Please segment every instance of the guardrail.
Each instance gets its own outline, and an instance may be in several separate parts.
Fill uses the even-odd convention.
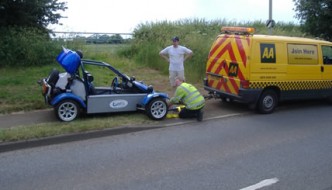
[[[52,34],[51,38],[56,39],[54,40],[59,40],[59,39],[67,41],[72,41],[76,39],[85,41],[87,43],[101,44],[110,43],[114,44],[125,43],[130,40],[132,39],[132,33],[118,33],[98,32],[71,32],[57,31],[53,31]]]

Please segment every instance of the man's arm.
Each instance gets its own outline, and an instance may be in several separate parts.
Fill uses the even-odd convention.
[[[159,54],[162,58],[164,58],[169,64],[169,58],[168,51],[169,47],[166,47],[166,48],[160,51]]]
[[[161,52],[158,54],[163,58],[168,62],[169,62],[169,56],[168,58],[167,54],[164,54]]]
[[[193,54],[192,50],[190,53],[185,54],[184,61],[185,61],[193,55]]]
[[[183,48],[184,54],[184,61],[185,61],[193,55],[193,51],[190,49],[183,46],[180,46]]]
[[[174,97],[171,98],[170,101],[171,104],[176,104],[181,103],[182,98],[184,97],[184,93],[183,89],[180,88],[182,87],[177,87],[175,93],[174,92]]]

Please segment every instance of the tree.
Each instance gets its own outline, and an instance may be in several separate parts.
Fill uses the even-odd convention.
[[[59,24],[59,19],[63,17],[58,13],[67,9],[66,3],[57,1],[59,0],[0,0],[0,66],[13,66],[17,65],[24,66],[39,65],[52,62],[52,57],[56,54],[58,45],[50,40],[49,31],[46,27],[50,24]]]
[[[332,19],[332,0],[293,0],[295,4],[296,17],[300,19],[300,23],[305,33],[306,32],[317,37],[323,38],[327,40],[332,40],[332,27],[331,23]]]
[[[1,0],[0,5],[0,27],[21,27],[25,28],[28,27],[41,29],[47,31],[46,27],[50,24],[58,24],[60,19],[62,17],[59,11],[65,11],[67,8],[65,2],[58,2],[58,0]]]
[[[119,44],[123,43],[124,40],[123,39],[121,35],[119,34],[115,34],[114,36],[113,34],[110,38],[110,39],[109,43],[114,44]]]

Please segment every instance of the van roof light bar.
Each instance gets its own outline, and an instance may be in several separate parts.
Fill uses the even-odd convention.
[[[221,29],[221,33],[230,34],[249,35],[253,35],[255,31],[255,28],[251,27],[222,27]]]

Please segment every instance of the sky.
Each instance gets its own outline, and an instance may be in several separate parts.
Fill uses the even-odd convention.
[[[207,21],[211,21],[219,19],[225,19],[228,21],[243,22],[260,20],[265,22],[269,17],[269,0],[179,0],[99,0],[60,0],[60,2],[67,2],[68,9],[64,12],[60,12],[62,16],[66,17],[59,20],[62,25],[52,25],[47,28],[55,31],[70,32],[130,33],[140,24],[148,23],[152,23],[160,21],[174,21],[184,19],[204,19]],[[299,23],[295,17],[294,4],[293,0],[272,0],[272,17],[275,21]]]

